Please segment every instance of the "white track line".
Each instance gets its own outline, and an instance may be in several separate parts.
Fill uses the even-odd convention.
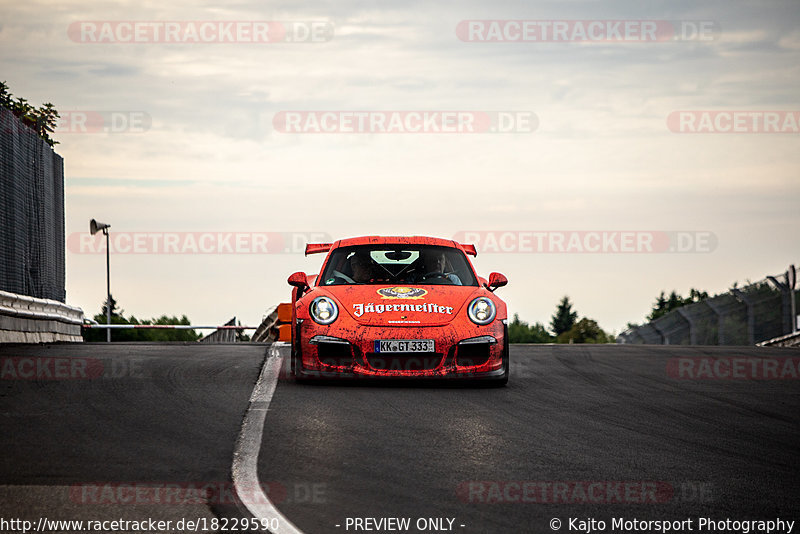
[[[269,352],[251,396],[249,406],[244,418],[241,430],[234,453],[232,471],[234,490],[238,498],[256,519],[269,521],[277,518],[279,527],[272,531],[281,534],[304,534],[276,508],[263,491],[258,478],[258,457],[261,446],[265,419],[268,407],[274,393],[283,361],[280,349],[288,347],[286,343],[275,342],[270,346]]]

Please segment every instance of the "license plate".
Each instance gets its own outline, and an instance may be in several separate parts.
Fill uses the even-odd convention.
[[[434,352],[434,340],[429,339],[427,340],[376,340],[374,343],[374,351],[377,353],[393,353],[416,352]]]

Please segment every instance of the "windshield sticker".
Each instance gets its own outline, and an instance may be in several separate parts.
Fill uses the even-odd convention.
[[[366,313],[374,313],[381,314],[385,312],[402,312],[400,311],[431,313],[453,315],[453,307],[447,307],[434,304],[376,304],[372,303],[360,304],[353,304],[354,314],[356,317],[360,317]]]
[[[421,288],[407,287],[400,287],[383,288],[376,291],[381,295],[382,299],[421,299],[427,294],[427,290]]]

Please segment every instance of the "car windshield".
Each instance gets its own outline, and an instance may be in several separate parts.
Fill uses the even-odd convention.
[[[320,280],[320,285],[385,284],[404,283],[408,284],[451,285],[478,286],[477,280],[463,252],[457,248],[425,245],[399,245],[386,244],[336,248],[331,254]]]

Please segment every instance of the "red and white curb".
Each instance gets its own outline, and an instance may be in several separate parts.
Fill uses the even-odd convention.
[[[235,448],[232,467],[232,478],[235,493],[251,515],[258,520],[273,524],[277,521],[278,528],[273,530],[276,534],[304,534],[278,510],[263,491],[258,478],[258,457],[262,442],[265,418],[278,381],[280,370],[289,347],[287,343],[275,342],[270,347],[259,377],[250,397],[250,401]]]

